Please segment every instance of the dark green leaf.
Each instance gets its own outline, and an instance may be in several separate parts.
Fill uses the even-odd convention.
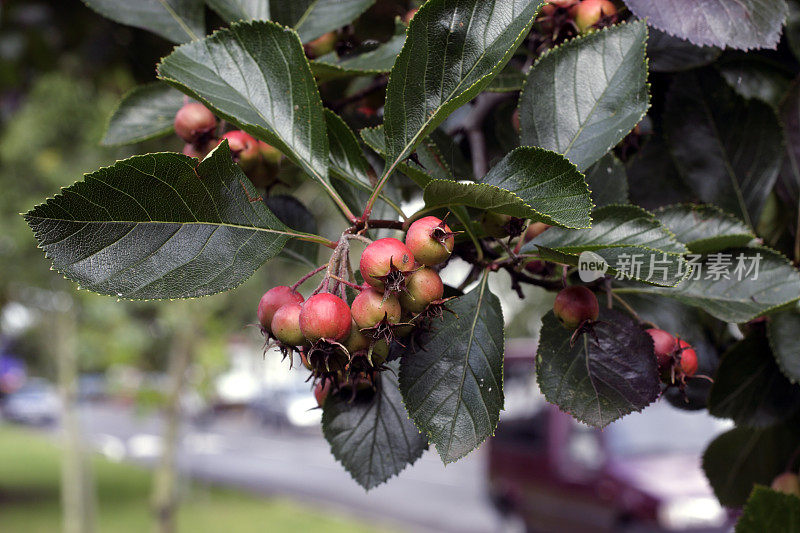
[[[694,195],[682,179],[675,165],[669,150],[661,136],[653,136],[637,154],[628,162],[626,167],[629,187],[631,202],[648,210],[667,205],[695,200]]]
[[[222,18],[228,22],[246,21],[253,20],[270,20],[270,0],[206,0],[207,5],[219,14]]]
[[[721,53],[721,49],[714,47],[705,47],[697,46],[688,41],[673,36],[656,29],[651,29],[647,47],[647,54],[649,61],[649,67],[652,72],[678,72],[706,65],[714,61]]]
[[[108,146],[130,144],[166,135],[173,131],[174,116],[183,105],[185,96],[181,93],[168,85],[160,82],[155,82],[136,87],[124,96],[110,119],[102,144]]]
[[[24,216],[57,271],[91,291],[131,299],[166,299],[202,296],[232,289],[242,283],[262,264],[279,253],[288,239],[297,233],[288,230],[260,201],[252,201],[259,194],[232,159],[225,141],[198,165],[195,159],[178,154],[165,153],[136,156],[86,176],[84,180],[62,190],[61,194],[36,207]]]
[[[431,323],[432,329],[419,343],[419,349],[407,351],[402,358],[400,372],[400,387],[409,415],[420,429],[425,432],[445,463],[453,462],[469,453],[494,433],[503,404],[502,371],[504,350],[503,319],[499,299],[488,290],[485,276],[483,282],[470,292],[447,304],[452,313],[445,312],[442,321],[435,320]]]
[[[800,426],[795,421],[765,429],[735,428],[717,437],[708,447],[703,456],[703,468],[717,497],[724,506],[739,507],[744,504],[755,484],[769,485],[776,475],[784,471],[789,460],[800,444]]]
[[[785,30],[785,34],[790,48],[796,58],[800,59],[800,1],[796,0],[789,0],[788,3],[789,7]]]
[[[201,41],[178,47],[158,65],[158,72],[163,79],[211,108],[215,113],[256,137],[276,147],[326,188],[331,188],[328,176],[329,150],[324,113],[320,96],[298,37],[294,32],[271,22],[258,21],[245,23],[233,23],[229,29],[219,31]]]
[[[343,119],[327,108],[325,112],[330,149],[330,160],[331,170],[342,177],[349,177],[357,180],[368,186],[370,185],[370,175],[374,174],[361,148],[355,135]]]
[[[563,327],[550,310],[543,318],[537,357],[537,380],[546,399],[581,422],[601,428],[630,413],[641,410],[658,398],[660,391],[657,365],[650,336],[629,315],[603,308],[600,318],[593,327],[593,332],[585,333],[578,337],[574,345],[570,345],[573,332]]]
[[[627,174],[625,168],[621,161],[610,152],[586,170],[585,179],[592,194],[592,199],[596,207],[601,207],[613,204],[629,204]]]
[[[289,27],[295,26],[310,9],[317,0],[269,0],[270,6],[271,19],[276,22]]]
[[[387,364],[389,370],[381,374],[377,392],[372,397],[364,399],[361,395],[354,401],[334,395],[329,397],[325,404],[322,422],[323,432],[331,447],[332,453],[358,483],[367,490],[376,487],[400,472],[407,466],[414,463],[422,454],[426,446],[426,441],[408,417],[404,408],[396,377],[399,365],[396,361]]]
[[[640,280],[659,285],[674,286],[686,275],[686,264],[680,255],[686,252],[685,246],[675,240],[673,235],[657,221],[653,215],[635,206],[612,205],[594,210],[592,229],[576,231],[552,228],[522,248],[523,253],[537,251],[542,258],[566,264],[577,265],[579,256],[583,251],[591,251],[603,258],[608,265],[610,274],[627,273]],[[635,263],[639,265],[638,273],[634,267]]]
[[[748,227],[739,220],[713,206],[707,205],[681,204],[664,207],[654,211],[656,218],[668,229],[673,233],[678,241],[684,243],[691,252],[701,254],[721,251],[729,248],[746,246],[756,237]]]
[[[374,0],[316,0],[296,24],[295,27],[302,41],[308,42],[317,38],[330,31],[335,30],[352,22],[376,2]]]
[[[419,163],[409,160],[398,164],[397,169],[416,183],[419,187],[424,188],[434,179],[454,179],[441,160],[438,152],[431,148],[430,144],[423,142],[417,148],[416,152]],[[367,128],[360,130],[360,134],[365,143],[377,153],[385,157],[385,138],[382,125],[374,128]],[[423,161],[429,165],[425,167],[421,165]]]
[[[800,407],[800,386],[791,384],[782,374],[775,361],[766,338],[754,335],[739,342],[729,349],[723,357],[716,374],[709,398],[709,411],[713,416],[733,419],[738,426],[762,428],[781,422],[791,417]]]
[[[794,495],[781,493],[761,486],[756,486],[746,503],[743,513],[736,526],[735,533],[762,533],[767,532],[800,533],[800,498]]]
[[[742,218],[751,228],[757,220],[765,201],[776,180],[783,154],[783,141],[780,127],[774,112],[768,105],[756,100],[746,100],[738,95],[715,73],[709,70],[681,74],[675,79],[667,99],[664,122],[666,136],[677,166],[685,180],[703,202],[712,203]]]
[[[198,39],[205,35],[204,6],[204,0],[139,0],[131,1],[109,0],[82,0],[90,7],[102,15],[119,23],[147,30],[157,34],[173,42],[182,43]]]
[[[647,20],[649,24],[672,35],[688,40],[697,45],[727,47],[747,50],[753,48],[775,48],[779,41],[782,25],[786,17],[787,9],[785,0],[669,0],[626,0],[626,4],[637,17]]]
[[[794,383],[800,383],[800,342],[800,312],[796,311],[775,314],[770,319],[768,327],[768,333],[770,344],[778,365],[785,376]]]
[[[590,214],[592,207],[589,191],[583,177],[573,164],[560,155],[540,148],[522,147],[510,153],[502,160],[478,183],[459,182],[448,180],[432,180],[425,189],[424,197],[427,206],[442,206],[465,205],[526,219],[532,219],[554,225],[572,228],[585,228],[591,225]]]
[[[387,174],[414,151],[417,145],[453,111],[479,94],[503,68],[526,35],[542,0],[430,0],[421,7],[412,20],[408,29],[408,38],[391,72],[386,95],[385,122]]]
[[[299,232],[317,234],[317,223],[312,213],[296,198],[286,195],[267,196],[264,201],[269,210],[286,226]],[[314,243],[297,240],[290,240],[281,251],[281,256],[314,268],[318,266],[317,260],[320,246]]]
[[[647,29],[642,20],[612,27],[573,39],[541,56],[528,74],[526,84],[520,98],[521,143],[525,145],[538,146],[564,154],[582,171],[598,160],[627,135],[644,116],[649,106],[645,52]]]
[[[785,257],[769,248],[731,248],[722,255],[711,254],[691,263],[693,274],[675,288],[668,289],[642,285],[618,290],[622,292],[648,292],[673,298],[688,305],[699,307],[718,319],[728,322],[742,323],[787,306],[800,299],[800,274]],[[757,274],[757,279],[752,278]]]
[[[747,99],[755,98],[777,109],[779,104],[790,87],[795,72],[776,62],[768,60],[760,56],[747,55],[742,57],[736,57],[725,60],[718,64],[718,69],[726,81],[738,94]]]

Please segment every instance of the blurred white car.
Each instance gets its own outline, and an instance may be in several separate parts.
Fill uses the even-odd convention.
[[[36,425],[45,425],[52,424],[58,421],[61,407],[61,401],[54,386],[46,380],[34,378],[27,381],[25,385],[5,399],[2,411],[4,416],[9,420],[25,424]]]

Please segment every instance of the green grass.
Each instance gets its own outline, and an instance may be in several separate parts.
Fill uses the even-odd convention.
[[[58,448],[45,436],[26,430],[0,425],[0,530],[4,533],[57,533],[61,526],[59,483],[60,465]],[[179,518],[179,531],[190,533],[244,533],[321,531],[328,533],[355,533],[379,530],[368,524],[330,513],[311,512],[305,505],[282,499],[256,497],[240,492],[196,485],[185,487]],[[131,465],[112,463],[97,457],[92,462],[98,497],[98,527],[100,533],[140,533],[153,530],[148,506],[151,478],[150,472]]]

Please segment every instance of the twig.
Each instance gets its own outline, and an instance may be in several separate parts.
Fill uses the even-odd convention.
[[[641,318],[635,310],[624,300],[617,294],[612,291],[611,290],[611,294],[614,300],[618,303],[630,313],[639,323],[643,322]]]
[[[514,93],[483,93],[475,99],[474,105],[462,124],[455,129],[466,133],[470,146],[474,177],[480,180],[488,171],[488,157],[483,129],[483,123],[490,112],[500,103],[512,97]]]

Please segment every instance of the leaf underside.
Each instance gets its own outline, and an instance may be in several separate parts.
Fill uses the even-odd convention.
[[[174,117],[184,104],[184,95],[179,91],[162,82],[155,82],[136,87],[124,96],[110,119],[102,144],[108,146],[129,144],[163,136],[174,131]]]
[[[139,0],[124,2],[117,0],[83,0],[84,3],[102,15],[119,23],[151,31],[170,41],[178,43],[188,42],[202,37],[205,33],[204,4],[202,0]]]

